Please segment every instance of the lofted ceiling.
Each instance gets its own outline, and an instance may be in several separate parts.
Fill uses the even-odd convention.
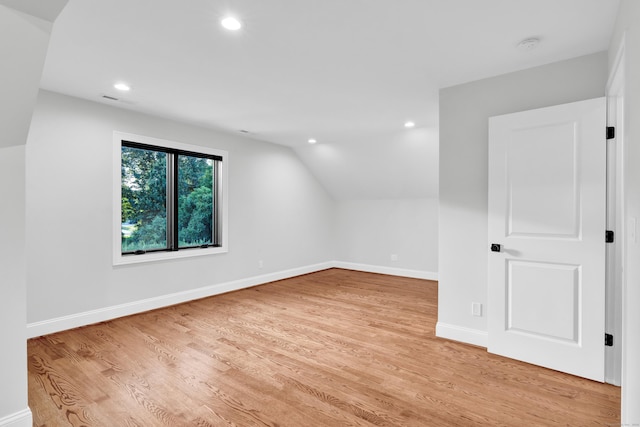
[[[108,0],[70,0],[54,25],[41,85],[44,89],[198,125],[243,134],[251,138],[291,146],[335,199],[410,198],[437,196],[438,158],[438,89],[453,85],[596,52],[607,50],[619,1],[615,0]],[[220,19],[231,12],[243,22],[242,30],[232,33],[219,26]],[[541,43],[531,51],[518,50],[520,40],[537,36]],[[123,94],[112,87],[118,80],[130,84],[132,90]],[[402,125],[409,120],[416,122],[409,130]],[[318,140],[313,146],[307,143],[309,137]],[[103,95],[114,97],[117,101],[105,99]]]

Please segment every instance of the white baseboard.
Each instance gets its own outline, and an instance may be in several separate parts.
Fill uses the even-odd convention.
[[[0,418],[0,427],[32,427],[33,423],[32,418],[32,413],[29,408],[23,410],[13,414]]]
[[[338,268],[431,280],[437,280],[437,273],[412,270],[334,261],[322,263],[256,276],[185,291],[103,308],[27,324],[27,338],[32,338],[114,319],[198,299],[255,286],[275,281],[332,268]]]
[[[348,262],[334,261],[333,266],[337,268],[383,274],[405,277],[438,281],[438,274],[433,272],[396,268],[391,267],[362,264]]]
[[[211,296],[251,287],[271,282],[323,270],[334,267],[332,261],[273,273],[266,274],[181,292],[164,295],[156,297],[70,315],[27,324],[27,338],[32,338],[96,323],[190,301]]]
[[[488,344],[488,333],[485,331],[474,329],[457,326],[455,325],[445,324],[441,322],[437,322],[436,327],[436,336],[439,337],[487,348]]]

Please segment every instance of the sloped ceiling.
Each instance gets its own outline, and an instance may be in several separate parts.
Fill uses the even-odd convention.
[[[40,0],[0,0],[0,4],[13,9],[49,22],[54,22],[69,0],[48,0],[44,1]]]
[[[619,1],[615,0],[191,0],[70,0],[54,27],[41,88],[203,126],[234,132],[245,131],[246,137],[291,146],[336,199],[398,198],[433,197],[437,195],[438,158],[438,92],[440,88],[607,49]],[[241,30],[232,34],[219,25],[220,19],[231,12],[245,24]],[[539,37],[540,46],[526,53],[516,48],[521,39]],[[125,81],[133,88],[127,93],[118,93],[112,86],[117,81]],[[402,126],[409,119],[417,125],[408,130]],[[310,137],[319,141],[314,146],[306,143]],[[115,97],[118,101],[106,100],[103,95]]]

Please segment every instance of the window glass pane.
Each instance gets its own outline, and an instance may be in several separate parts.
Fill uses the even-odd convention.
[[[212,235],[213,225],[213,202],[212,198],[213,180],[213,160],[185,155],[178,155],[178,248],[203,245],[213,243]]]
[[[122,254],[141,250],[167,249],[166,218],[166,184],[167,154],[163,152],[134,148],[123,146],[121,154],[121,166],[122,204],[121,211]]]

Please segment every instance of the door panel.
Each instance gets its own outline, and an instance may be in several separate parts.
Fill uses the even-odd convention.
[[[577,167],[577,151],[574,123],[562,123],[548,126],[514,130],[514,137],[507,142],[506,162],[507,166],[508,210],[508,236],[553,237],[561,237],[576,238],[579,227],[579,203]]]
[[[581,281],[579,266],[573,265],[554,264],[539,262],[528,262],[508,260],[507,295],[507,306],[508,316],[507,331],[518,332],[524,334],[528,334],[534,338],[551,339],[559,340],[578,344],[579,331],[578,331],[580,308],[579,303],[580,299]],[[552,299],[547,296],[554,295]]]
[[[606,142],[604,137],[605,125],[605,102],[603,98],[495,117],[489,119],[489,243],[501,244],[502,251],[489,254],[488,326],[489,351],[498,354],[600,381],[604,379],[604,360],[605,192]]]

